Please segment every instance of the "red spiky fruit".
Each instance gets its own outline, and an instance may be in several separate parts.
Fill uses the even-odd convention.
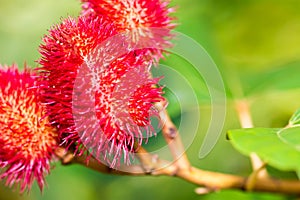
[[[172,36],[171,31],[176,25],[173,23],[174,17],[169,15],[174,12],[174,8],[169,6],[169,0],[95,0],[82,0],[83,15],[89,15],[104,16],[111,20],[115,25],[119,33],[128,33],[134,43],[138,43],[140,48],[148,48],[151,58],[157,62],[162,57],[162,52],[167,48],[171,46],[170,39]]]
[[[39,90],[36,86],[36,81],[29,69],[25,68],[24,72],[19,72],[18,67],[14,65],[8,68],[0,66],[0,147],[0,175],[1,179],[6,179],[6,184],[11,186],[20,184],[20,191],[23,192],[27,189],[30,190],[34,180],[36,180],[41,190],[45,184],[44,176],[50,172],[50,162],[54,155],[54,151],[57,145],[57,135],[54,128],[48,125],[47,118],[41,118],[45,113],[44,107],[40,103]]]
[[[112,25],[106,21],[101,16],[92,20],[88,20],[83,17],[77,19],[69,17],[60,24],[50,29],[49,34],[43,38],[43,43],[40,47],[40,51],[42,58],[38,61],[42,65],[39,71],[40,76],[39,85],[42,91],[42,100],[47,106],[47,115],[49,116],[50,122],[58,131],[61,144],[67,147],[79,141],[79,137],[75,126],[72,114],[72,95],[74,82],[77,75],[77,71],[84,61],[84,57],[99,44],[116,33]]]
[[[162,100],[162,89],[155,86],[159,80],[150,78],[149,71],[151,62],[145,60],[141,49],[137,55],[135,51],[129,51],[130,47],[126,48],[126,36],[118,35],[114,26],[100,16],[95,18],[80,16],[78,20],[70,18],[66,19],[59,25],[51,29],[43,39],[44,43],[39,48],[42,55],[40,62],[42,66],[40,70],[40,86],[42,90],[43,101],[47,104],[47,114],[50,118],[50,123],[57,128],[62,145],[69,147],[75,145],[75,150],[78,154],[83,153],[88,149],[99,159],[113,167],[124,157],[126,164],[130,162],[128,154],[134,151],[133,147],[136,142],[140,146],[143,140],[141,134],[145,130],[146,138],[154,134],[149,120],[152,115],[157,115],[158,111],[154,109],[153,103]],[[96,110],[93,116],[92,110]],[[95,127],[94,121],[98,122]]]

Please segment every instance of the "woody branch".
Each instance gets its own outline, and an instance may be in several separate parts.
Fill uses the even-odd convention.
[[[58,149],[56,153],[61,160],[63,164],[67,164],[76,163],[97,171],[108,174],[139,176],[144,176],[148,175],[153,176],[159,176],[163,175],[166,176],[177,177],[200,186],[206,187],[208,191],[214,191],[224,189],[234,189],[247,190],[249,186],[249,179],[252,177],[245,177],[223,173],[203,170],[197,168],[190,165],[190,163],[184,151],[184,147],[181,141],[179,133],[172,121],[166,110],[162,109],[159,116],[163,116],[161,120],[163,120],[163,127],[162,131],[166,141],[173,156],[173,162],[162,160],[158,157],[149,153],[142,147],[138,148],[136,152],[141,164],[137,165],[131,165],[129,166],[123,165],[117,170],[109,167],[101,163],[93,157],[89,158],[89,164],[86,163],[87,155],[73,156],[73,152],[67,151],[63,149]],[[251,186],[251,190],[256,191],[272,192],[290,194],[300,194],[300,181],[294,180],[282,180],[263,176],[262,178],[258,177],[255,183]],[[163,108],[166,102],[161,102],[156,106]]]

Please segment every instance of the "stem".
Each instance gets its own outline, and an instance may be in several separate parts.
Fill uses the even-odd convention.
[[[250,112],[249,103],[245,100],[238,100],[240,101],[236,101],[236,108],[240,123],[242,128],[253,128],[253,123],[252,118]]]
[[[86,167],[102,173],[110,174],[127,175],[140,174],[144,174],[145,172],[142,166],[129,166],[123,165],[117,170],[111,168],[104,164],[100,162],[92,156],[86,155],[88,154],[83,154],[79,156],[74,156],[74,152],[68,151],[63,148],[57,148],[55,152],[56,156],[60,159],[62,164],[65,165],[76,164],[80,164]]]
[[[183,144],[179,133],[176,127],[172,121],[166,109],[165,108],[166,102],[161,102],[156,104],[156,106],[160,111],[159,116],[160,114],[160,123],[163,124],[162,132],[165,139],[167,143],[174,160],[176,166],[181,169],[187,169],[190,167],[190,163],[185,152],[185,149]]]
[[[247,186],[248,179],[244,177],[233,175],[203,170],[192,167],[188,169],[178,169],[175,163],[171,163],[162,160],[158,162],[155,166],[150,172],[145,171],[143,167],[139,165],[123,166],[118,170],[112,169],[107,166],[100,163],[94,158],[90,158],[88,166],[86,163],[87,156],[76,156],[71,163],[77,163],[89,168],[97,171],[102,173],[111,174],[121,175],[142,176],[150,175],[153,176],[158,176],[162,175],[174,177],[178,177],[191,183],[209,188],[210,191],[214,191],[222,189],[238,189],[245,190]],[[281,180],[266,178],[262,179],[259,179],[253,187],[251,191],[259,191],[279,193],[292,194],[300,194],[300,182],[296,180]]]
[[[238,100],[240,101],[236,101],[236,108],[240,123],[242,128],[253,128],[253,124],[252,117],[251,118],[249,103],[245,100]],[[262,169],[262,166],[265,166],[265,163],[259,158],[257,154],[253,153],[251,153],[250,156],[253,172],[257,171],[260,173],[255,173],[257,176],[262,178],[268,176],[267,170],[263,167]],[[251,185],[254,183],[250,183]]]
[[[64,149],[58,149],[55,154],[60,158],[63,164],[77,163],[94,170],[98,171],[102,173],[122,175],[141,176],[149,175],[154,176],[165,175],[163,176],[177,177],[200,186],[204,186],[207,192],[212,191],[216,191],[222,189],[235,189],[246,190],[251,188],[251,191],[259,191],[290,194],[300,194],[300,181],[294,180],[281,180],[269,178],[268,176],[259,177],[254,175],[247,178],[235,175],[202,170],[191,166],[184,151],[184,147],[182,143],[177,129],[172,122],[168,114],[164,109],[163,104],[157,104],[162,107],[160,114],[164,123],[162,131],[172,153],[175,162],[169,162],[164,160],[160,160],[157,156],[151,154],[141,147],[136,150],[137,156],[140,161],[141,165],[123,165],[117,170],[109,167],[101,163],[92,156],[89,157],[84,154],[80,156],[74,156],[72,152],[65,151]],[[237,108],[242,126],[251,125],[252,123],[248,105],[243,101],[237,103]],[[263,170],[261,164],[259,170]],[[256,182],[252,180],[257,180]]]

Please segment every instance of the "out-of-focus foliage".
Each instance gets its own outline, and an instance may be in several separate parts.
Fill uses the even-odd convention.
[[[205,200],[209,199],[218,200],[236,199],[249,200],[282,200],[293,199],[292,197],[288,198],[280,195],[264,193],[246,193],[239,191],[230,190],[226,191],[223,191],[211,194],[205,195],[200,199]]]
[[[287,124],[290,116],[299,107],[300,92],[297,77],[300,72],[300,1],[296,0],[191,0],[172,0],[172,5],[178,7],[175,15],[178,19],[178,26],[176,30],[188,35],[204,47],[215,61],[223,77],[228,97],[227,117],[221,137],[212,151],[208,156],[200,160],[198,154],[206,130],[209,125],[211,107],[208,103],[209,97],[200,75],[195,75],[192,67],[184,60],[174,55],[168,56],[162,63],[170,66],[180,74],[184,76],[194,90],[198,99],[201,113],[199,129],[192,145],[187,148],[187,153],[193,165],[206,169],[238,174],[247,176],[250,172],[250,163],[248,159],[237,152],[225,138],[226,130],[240,128],[231,99],[248,96],[252,103],[252,113],[255,125],[263,127],[282,127]],[[256,194],[248,194],[237,191],[226,191],[204,196],[200,196],[193,193],[196,186],[181,180],[171,177],[122,177],[100,174],[78,165],[64,166],[57,164],[47,178],[49,186],[41,196],[36,184],[30,194],[21,196],[0,184],[0,200],[51,200],[55,199],[59,200],[70,199],[74,200],[117,199],[214,199],[288,199],[288,197],[270,195],[266,194],[261,198]],[[9,64],[16,62],[20,67],[25,62],[34,67],[37,65],[35,61],[39,58],[38,47],[42,37],[53,23],[58,23],[62,17],[79,15],[80,3],[76,0],[26,0],[0,0],[0,64]],[[192,118],[194,107],[185,106],[181,114],[176,92],[188,103],[189,97],[176,77],[165,74],[166,95],[170,101],[168,108],[178,126],[182,117]],[[163,146],[163,139],[159,136],[150,140],[150,145],[154,146],[157,140]],[[178,91],[168,91],[169,84],[178,84]],[[275,172],[281,177],[289,176],[281,172]],[[181,132],[183,138],[190,133]]]

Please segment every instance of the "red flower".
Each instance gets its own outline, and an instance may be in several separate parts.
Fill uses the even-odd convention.
[[[143,49],[137,55],[135,51],[129,51],[126,45],[126,36],[117,35],[113,26],[102,17],[97,18],[91,18],[79,17],[78,21],[70,18],[66,20],[61,24],[51,29],[49,35],[45,36],[44,43],[39,49],[42,55],[41,64],[41,83],[43,100],[47,105],[47,113],[50,117],[50,121],[58,130],[62,145],[69,147],[75,145],[76,153],[85,153],[87,148],[96,157],[102,161],[107,163],[112,167],[120,161],[123,155],[126,163],[130,163],[129,153],[134,151],[133,147],[135,143],[141,145],[144,138],[146,139],[154,133],[150,123],[150,116],[157,115],[157,111],[152,104],[161,100],[162,89],[155,86],[159,80],[150,78],[149,74],[150,62],[144,59]]]
[[[172,36],[170,32],[176,25],[172,22],[175,19],[169,15],[174,12],[174,8],[169,8],[169,0],[117,0],[113,1],[109,0],[82,0],[83,4],[83,15],[88,15],[105,16],[113,22],[117,28],[118,32],[126,32],[130,34],[133,42],[138,43],[141,48],[150,48],[151,57],[157,61],[162,57],[162,51],[166,48],[172,46],[169,41]]]
[[[21,192],[31,188],[34,178],[42,191],[45,184],[44,176],[50,172],[50,161],[54,154],[54,150],[56,146],[56,134],[54,128],[47,125],[47,118],[41,118],[44,114],[44,108],[40,105],[39,91],[36,87],[36,82],[29,70],[25,69],[24,72],[19,72],[16,66],[12,66],[11,68],[7,68],[0,66],[0,147],[0,163],[1,171],[0,175],[1,179],[6,178],[6,184],[10,186],[16,184],[20,184],[20,188]]]

